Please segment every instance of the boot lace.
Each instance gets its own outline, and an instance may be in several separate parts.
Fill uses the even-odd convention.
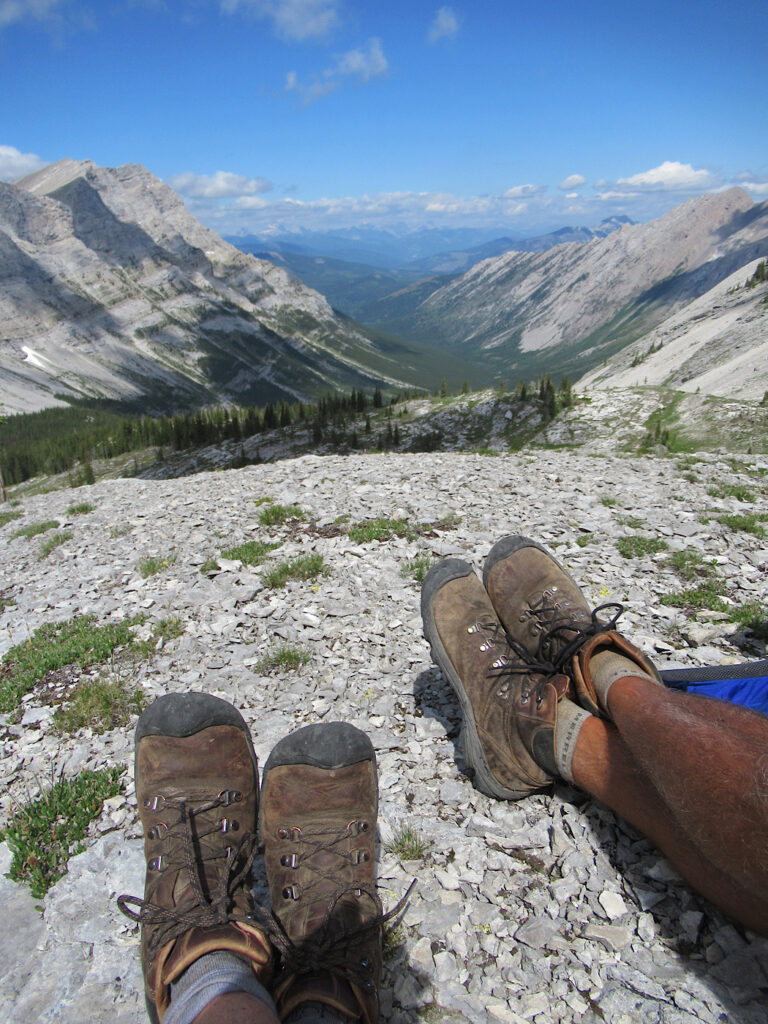
[[[330,853],[351,864],[360,863],[355,858],[360,851],[347,851],[339,848],[350,836],[368,829],[367,823],[352,821],[343,830],[293,827],[290,831],[298,852],[291,856],[292,866],[302,866],[302,886],[286,886],[284,893],[291,892],[290,899],[321,898],[328,901],[321,924],[308,936],[296,941],[289,934],[278,913],[273,908],[269,916],[257,905],[256,918],[281,956],[281,974],[286,976],[327,972],[370,991],[375,987],[370,975],[373,965],[363,949],[367,940],[377,935],[383,926],[389,924],[388,932],[395,927],[406,907],[409,896],[416,883],[414,879],[401,899],[386,913],[374,888],[363,882],[356,882],[336,889],[328,900],[328,884],[338,880],[338,873],[316,861],[319,855]],[[362,923],[353,925],[346,923],[340,904],[349,895],[366,900],[372,910]]]
[[[549,678],[562,673],[573,657],[590,638],[614,629],[619,618],[624,613],[624,606],[617,602],[610,602],[597,606],[590,612],[590,622],[576,627],[572,618],[558,616],[561,611],[556,605],[542,602],[531,608],[531,613],[539,619],[544,627],[540,630],[536,651],[532,654],[517,640],[506,632],[499,621],[478,622],[468,628],[469,633],[484,633],[484,639],[480,646],[480,651],[487,651],[493,646],[501,647],[502,651],[492,664],[490,673],[494,675],[525,674],[534,673]],[[614,608],[614,612],[606,622],[599,618],[599,613]]]
[[[205,804],[190,808],[184,799],[178,801],[166,800],[162,806],[179,809],[179,820],[167,828],[168,839],[180,841],[180,856],[178,860],[169,853],[167,860],[162,854],[162,871],[185,869],[194,895],[193,902],[185,902],[179,907],[163,907],[141,898],[124,894],[118,897],[118,908],[132,920],[154,928],[148,939],[148,950],[152,955],[162,946],[195,927],[210,927],[247,919],[245,915],[235,911],[234,894],[245,884],[257,851],[255,836],[249,831],[245,832],[236,847],[214,850],[205,850],[200,840],[222,831],[221,823],[198,827],[196,819],[217,807],[229,805],[231,794],[224,792]],[[225,859],[226,865],[219,873],[215,886],[209,890],[204,871],[205,863]]]

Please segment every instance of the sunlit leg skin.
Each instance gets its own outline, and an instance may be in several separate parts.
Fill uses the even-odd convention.
[[[228,993],[212,1000],[194,1020],[193,1024],[279,1024],[279,1019],[261,1000],[247,993]]]
[[[573,772],[576,783],[612,808],[656,844],[693,888],[752,930],[768,935],[768,903],[762,894],[768,891],[768,869],[765,854],[768,844],[768,717],[726,703],[672,692],[641,678],[627,677],[614,682],[609,695],[609,709],[614,723],[591,718],[582,728],[574,753]]]

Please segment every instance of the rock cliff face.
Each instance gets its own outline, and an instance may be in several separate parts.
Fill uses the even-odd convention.
[[[633,341],[755,259],[768,255],[768,203],[754,205],[745,191],[737,188],[689,201],[659,219],[644,225],[627,225],[606,237],[584,244],[565,244],[541,253],[512,252],[479,263],[466,274],[432,293],[410,318],[390,325],[411,338],[428,334],[454,352],[472,352],[509,377],[544,371],[578,376]]]
[[[746,282],[754,273],[760,261],[755,260],[673,314],[646,335],[582,377],[578,385],[580,391],[597,387],[622,388],[649,385],[662,385],[686,392],[759,401],[768,389],[768,282],[747,288]]]
[[[11,411],[32,410],[84,395],[133,400],[151,410],[217,401],[263,402],[310,396],[337,387],[367,386],[399,377],[403,360],[378,350],[362,328],[336,314],[321,295],[305,287],[286,271],[241,252],[201,225],[185,208],[179,196],[139,165],[104,170],[89,162],[64,160],[12,185],[0,184],[0,402]]]

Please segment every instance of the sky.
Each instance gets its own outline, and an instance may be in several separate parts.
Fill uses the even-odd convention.
[[[60,158],[89,159],[102,166],[140,163],[180,193],[193,214],[221,234],[265,234],[282,230],[356,228],[364,225],[408,231],[426,227],[481,227],[522,237],[565,225],[592,225],[617,213],[645,221],[695,196],[740,184],[756,202],[768,199],[768,4],[763,0],[705,0],[585,1],[459,0],[446,4],[414,0],[0,0],[0,180],[12,181]]]

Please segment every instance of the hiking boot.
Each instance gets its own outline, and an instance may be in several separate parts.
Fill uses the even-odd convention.
[[[372,744],[365,734],[349,724],[335,722],[309,725],[278,742],[264,768],[260,823],[273,914],[272,941],[281,954],[273,994],[281,1020],[302,1003],[322,1003],[366,1024],[379,1024],[378,992],[382,965],[382,922],[387,919],[375,890],[375,839],[378,795],[376,761]]]
[[[251,864],[256,851],[258,784],[257,763],[248,729],[240,713],[230,704],[206,693],[163,695],[141,714],[136,730],[135,779],[139,813],[145,836],[146,873],[144,899],[123,895],[117,900],[122,912],[141,924],[141,952],[147,1008],[152,1024],[162,1021],[170,1003],[170,986],[195,960],[212,951],[230,951],[249,961],[261,983],[269,981],[273,953],[264,932],[253,917],[251,889]]]
[[[640,651],[613,628],[623,609],[622,604],[610,603],[591,609],[579,588],[569,574],[545,548],[534,541],[520,536],[507,536],[496,543],[486,558],[483,577],[491,602],[514,648],[537,671],[554,675],[565,673],[572,681],[578,703],[593,715],[604,717],[594,686],[590,665],[592,656],[599,650],[619,654],[633,662],[641,672],[659,680],[657,669]],[[608,621],[601,621],[597,613],[614,610]]]
[[[508,644],[504,631],[485,589],[467,562],[451,558],[438,563],[427,573],[422,588],[421,605],[425,636],[431,646],[433,657],[459,698],[463,714],[462,737],[464,755],[474,771],[474,785],[488,796],[515,800],[547,787],[557,773],[555,762],[555,735],[558,705],[569,684],[563,675],[548,679],[532,671]]]

